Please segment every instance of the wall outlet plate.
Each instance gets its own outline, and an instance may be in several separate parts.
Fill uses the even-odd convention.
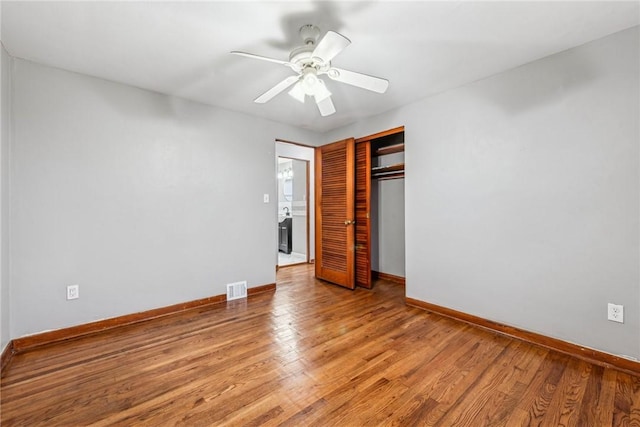
[[[67,286],[67,300],[78,299],[79,297],[79,285],[71,285]]]
[[[624,323],[624,314],[623,307],[624,306],[611,303],[608,303],[608,320],[621,323]]]

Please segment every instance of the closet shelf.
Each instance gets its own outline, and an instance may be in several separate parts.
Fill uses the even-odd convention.
[[[375,179],[379,181],[385,180],[398,179],[404,178],[404,171],[400,171],[398,172],[388,173],[388,174],[372,176],[372,179]]]
[[[404,176],[404,162],[396,164],[385,166],[372,167],[371,172],[371,178],[376,179],[383,179],[400,178]]]
[[[403,152],[404,150],[404,143],[399,143],[397,144],[381,147],[375,150],[374,155],[375,156],[381,156],[394,153]]]
[[[372,174],[391,172],[394,172],[404,170],[404,163],[398,163],[393,165],[381,166],[373,167],[371,168]]]

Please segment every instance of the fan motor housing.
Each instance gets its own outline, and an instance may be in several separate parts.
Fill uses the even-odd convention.
[[[311,55],[314,49],[313,45],[309,46],[303,46],[293,49],[288,60],[292,63],[298,64],[302,67],[305,63],[311,62]]]
[[[305,68],[312,67],[318,71],[325,72],[330,68],[331,64],[330,62],[327,63],[320,58],[312,57],[313,50],[313,46],[303,46],[295,49],[291,52],[289,62],[295,64],[300,70],[304,70]]]

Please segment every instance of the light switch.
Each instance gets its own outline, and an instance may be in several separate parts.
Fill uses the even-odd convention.
[[[263,198],[264,203],[269,203],[269,194],[265,194],[264,193]]]

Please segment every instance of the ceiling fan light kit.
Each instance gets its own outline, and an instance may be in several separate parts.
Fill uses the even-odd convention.
[[[332,80],[379,93],[386,92],[389,82],[385,79],[367,75],[362,73],[345,70],[332,67],[331,60],[352,42],[349,39],[333,31],[329,31],[317,42],[321,31],[315,25],[305,25],[299,30],[303,45],[292,50],[289,56],[289,62],[239,51],[231,51],[232,54],[275,63],[287,66],[293,70],[297,75],[291,76],[277,84],[254,100],[257,103],[265,103],[293,85],[292,89],[287,93],[292,97],[300,102],[304,103],[307,95],[313,97],[322,116],[332,115],[336,111],[331,98],[331,93],[319,76],[326,75]]]
[[[306,93],[305,92],[300,85],[294,85],[292,89],[288,92],[289,95],[300,102],[303,103],[305,102]]]

